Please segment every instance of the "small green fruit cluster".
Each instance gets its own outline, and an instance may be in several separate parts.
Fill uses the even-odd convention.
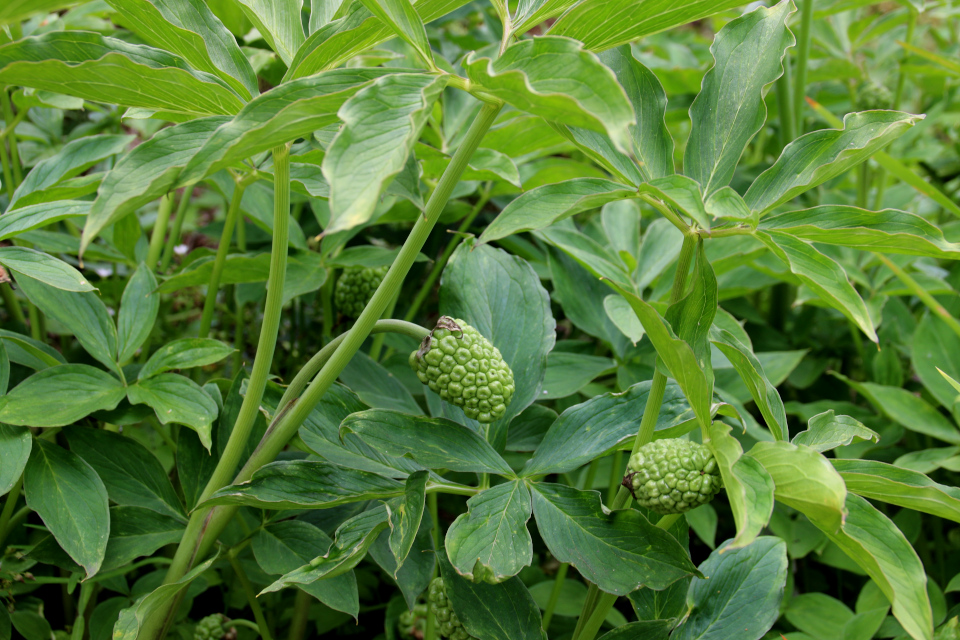
[[[462,408],[467,417],[482,423],[491,423],[502,417],[511,401],[515,390],[514,376],[498,349],[475,329],[462,320],[445,316],[440,318],[435,329],[424,340],[419,350],[412,353],[409,360],[419,379],[444,400]]]
[[[413,640],[425,637],[426,625],[426,620],[428,613],[428,606],[425,604],[415,604],[413,611],[405,611],[399,616],[398,625],[399,635],[405,640]]]
[[[214,614],[202,618],[197,624],[194,631],[194,640],[216,640],[223,637],[226,632],[224,625],[225,617],[221,614]]]
[[[337,307],[343,314],[355,318],[359,316],[381,283],[390,266],[380,267],[348,268],[343,271],[336,284],[334,296]]]
[[[722,480],[716,460],[710,450],[704,445],[684,439],[665,439],[651,442],[640,448],[628,461],[628,473],[624,479],[624,485],[629,488],[640,505],[659,514],[677,514],[685,512],[710,501],[722,487]]]
[[[474,639],[466,631],[455,613],[447,596],[443,579],[438,577],[430,583],[428,596],[433,608],[439,627],[439,631],[442,636],[451,640],[469,640]]]
[[[860,110],[886,110],[891,108],[893,103],[893,96],[889,89],[882,85],[872,81],[867,81],[859,86],[856,92],[856,107]]]

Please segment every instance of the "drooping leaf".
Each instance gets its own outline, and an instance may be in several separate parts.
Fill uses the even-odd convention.
[[[426,469],[412,473],[407,477],[402,498],[394,501],[387,505],[388,511],[388,522],[390,530],[388,538],[388,545],[396,562],[397,569],[402,568],[413,547],[420,530],[425,508],[426,490],[430,474]]]
[[[139,371],[137,379],[142,380],[170,370],[177,370],[210,365],[222,360],[235,351],[232,347],[218,340],[207,338],[183,338],[169,342],[153,354]]]
[[[424,24],[409,0],[361,0],[364,6],[375,16],[390,27],[394,32],[414,48],[422,60],[431,65],[433,64],[433,57]]]
[[[912,339],[911,360],[914,369],[924,386],[941,405],[951,409],[960,393],[945,375],[955,380],[960,379],[960,338],[946,322],[931,312],[923,317],[913,333]]]
[[[264,38],[285,64],[289,66],[305,38],[301,13],[303,0],[237,0],[242,7],[246,15]]]
[[[211,442],[211,430],[218,413],[218,407],[215,401],[194,382],[188,378],[177,374],[165,373],[147,379],[141,380],[127,388],[127,397],[132,404],[146,404],[153,408],[159,421],[163,424],[172,422],[187,426],[196,431],[205,447],[209,449]]]
[[[4,424],[0,424],[0,495],[6,494],[20,478],[31,452],[33,439],[32,435],[27,427]]]
[[[71,292],[87,292],[95,290],[83,274],[67,263],[45,253],[31,248],[15,246],[0,247],[0,263],[15,273],[26,276],[60,290]]]
[[[94,470],[77,455],[46,440],[36,439],[24,472],[24,488],[27,505],[38,514],[59,544],[85,571],[88,578],[97,573],[103,560],[110,530],[110,523],[106,489]]]
[[[6,395],[0,413],[0,422],[9,424],[39,427],[52,427],[69,425],[96,411],[114,409],[125,395],[124,385],[116,378],[108,373],[89,365],[77,364],[62,364],[43,369],[23,381]]]
[[[118,363],[125,363],[131,359],[150,334],[156,321],[159,312],[160,296],[155,293],[157,282],[152,270],[145,263],[141,263],[130,278],[124,290],[118,315]]]
[[[878,442],[881,436],[850,416],[842,415],[837,416],[833,410],[829,410],[811,417],[808,422],[808,428],[794,436],[791,441],[795,444],[802,444],[810,447],[822,453],[833,449],[839,446],[844,446],[856,442],[869,441]]]
[[[23,207],[0,216],[0,240],[8,239],[25,232],[63,220],[78,218],[86,216],[90,209],[90,202],[65,200],[57,202],[37,204]]]
[[[960,523],[960,492],[957,488],[936,483],[924,474],[878,461],[868,460],[834,459],[831,462],[843,478],[849,492],[868,498],[931,514]]]

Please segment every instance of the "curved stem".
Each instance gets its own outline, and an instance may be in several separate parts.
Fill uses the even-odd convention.
[[[172,192],[166,194],[162,197],[158,208],[157,217],[153,227],[146,262],[149,269],[154,270],[157,268],[161,251],[163,247],[170,216],[173,206],[173,199],[174,195]]]
[[[233,236],[234,227],[239,216],[240,206],[245,189],[247,185],[243,180],[236,180],[230,202],[208,285],[201,320],[198,337],[203,338],[208,337],[210,330],[221,278]]]
[[[261,607],[257,599],[255,591],[252,584],[240,564],[238,559],[235,554],[232,552],[227,554],[230,563],[242,587],[255,618],[260,635],[265,640],[271,640],[271,635]]]
[[[178,243],[180,238],[182,226],[188,206],[190,202],[192,193],[192,187],[186,187],[181,197],[174,217],[174,221],[165,245],[160,263],[160,272],[166,271],[170,264],[174,253],[175,247]]]

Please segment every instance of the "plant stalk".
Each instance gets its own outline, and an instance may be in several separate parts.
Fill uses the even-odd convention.
[[[309,621],[310,607],[313,597],[309,594],[301,589],[297,589],[291,621],[288,634],[288,640],[301,640],[305,637]]]
[[[182,225],[191,199],[192,191],[192,187],[187,186],[184,190],[179,202],[174,218],[174,222],[164,247],[159,270],[162,272],[166,271],[170,264],[181,235]]]
[[[12,320],[26,327],[26,320],[21,306],[15,295],[11,286],[4,286],[0,283],[0,296],[2,296],[5,307]]]
[[[548,603],[543,615],[542,626],[544,630],[548,629],[554,613],[569,567],[569,563],[562,563],[558,569]]]
[[[955,334],[960,336],[960,322],[955,318],[928,292],[911,276],[907,272],[886,256],[880,253],[873,254],[890,269],[902,283],[908,287],[914,295],[916,295],[928,309],[946,323]]]
[[[227,554],[228,559],[242,587],[255,618],[259,632],[264,640],[271,640],[271,635],[261,607],[257,599],[255,589],[240,564],[238,559],[235,554],[232,552]]]
[[[22,473],[21,476],[8,493],[0,516],[0,554],[3,553],[5,541],[9,531],[14,509],[21,493],[23,482]]]
[[[803,114],[805,101],[808,63],[811,45],[811,36],[814,8],[814,0],[802,0],[800,25],[797,35],[797,57],[796,76],[794,81],[793,100],[793,116],[796,134],[804,135],[804,119]]]
[[[174,193],[170,192],[162,196],[158,209],[156,220],[154,224],[149,245],[146,263],[151,270],[156,270],[159,262],[160,256],[164,243],[171,212],[173,208],[173,203]]]
[[[233,193],[230,201],[225,221],[209,281],[202,313],[198,337],[203,338],[208,337],[210,331],[221,279],[232,240],[234,231],[240,210],[240,205],[247,183],[243,180],[236,180]],[[273,237],[276,238],[276,231]]]

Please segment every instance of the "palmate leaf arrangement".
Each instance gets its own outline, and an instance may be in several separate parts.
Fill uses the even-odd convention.
[[[233,13],[200,0],[106,0],[124,38],[67,28],[23,37],[20,22],[61,2],[8,0],[0,10],[6,42],[0,46],[0,83],[14,87],[18,115],[32,108],[117,104],[134,122],[157,123],[137,146],[122,132],[79,136],[20,180],[3,157],[10,202],[0,220],[0,260],[29,302],[31,329],[42,315],[71,331],[86,353],[71,361],[33,336],[4,331],[0,337],[0,490],[7,494],[0,521],[4,544],[33,512],[48,535],[6,553],[4,576],[51,563],[80,600],[72,637],[104,630],[117,640],[161,637],[170,632],[217,638],[225,631],[219,619],[184,621],[187,604],[232,568],[256,620],[238,631],[270,636],[261,604],[284,589],[297,591],[291,626],[305,625],[311,599],[354,617],[359,613],[356,567],[369,556],[403,593],[388,607],[386,637],[545,639],[569,567],[588,583],[578,620],[549,637],[596,638],[620,595],[630,598],[639,619],[607,632],[605,639],[760,639],[777,621],[788,580],[788,540],[766,534],[776,503],[800,514],[871,580],[872,608],[853,617],[843,638],[870,638],[890,612],[903,638],[932,639],[944,616],[934,616],[924,565],[881,502],[960,522],[960,492],[903,465],[823,454],[880,436],[855,418],[824,407],[790,440],[785,405],[740,323],[720,307],[718,280],[737,261],[761,260],[780,279],[801,286],[809,301],[836,310],[873,343],[880,314],[851,284],[847,256],[859,251],[906,275],[887,253],[953,261],[960,251],[935,225],[914,213],[817,202],[816,189],[874,156],[894,175],[903,165],[880,151],[924,118],[895,110],[866,110],[797,138],[744,190],[729,186],[742,155],[767,122],[766,92],[784,74],[783,59],[795,44],[792,0],[754,8],[725,23],[709,48],[713,61],[689,110],[689,134],[678,173],[661,82],[634,54],[629,42],[733,9],[737,0],[682,2],[523,0],[515,7],[493,0],[503,38],[449,58],[430,44],[424,24],[461,9],[463,2],[435,0],[314,1],[304,21],[300,0],[241,0]],[[465,229],[490,199],[493,184],[520,185],[524,153],[499,151],[496,144],[537,147],[545,138],[598,166],[586,175],[529,188],[441,262],[440,320],[430,329],[389,317],[407,275],[448,206],[476,194]],[[545,374],[557,329],[542,273],[523,258],[526,231],[550,257],[553,286],[568,315],[610,341],[619,355],[648,344],[649,374],[556,412],[538,401],[582,373]],[[280,385],[270,378],[285,303],[321,289],[325,336],[332,333],[330,269],[346,268],[335,297],[357,319]],[[236,285],[238,328],[243,318],[242,286],[267,281],[259,340],[250,373],[200,385],[201,370],[234,355],[234,348],[212,337],[220,285]],[[218,250],[195,250],[174,275],[165,275],[180,228],[194,187],[203,184],[229,200]],[[884,412],[933,438],[960,444],[956,429],[926,402],[898,388],[847,381]],[[207,284],[198,336],[150,346],[163,296]],[[722,486],[737,533],[697,566],[690,557],[687,526]],[[84,274],[51,252],[130,269],[115,313]],[[345,244],[396,206],[413,226],[400,249]],[[560,565],[545,616],[521,575],[534,561],[534,533]],[[408,352],[431,417],[375,361],[383,344]],[[148,565],[156,570],[145,586],[85,613],[95,592]],[[165,462],[120,430],[147,420],[170,442]],[[290,215],[293,200],[313,203],[324,228],[319,250]],[[242,49],[224,24],[230,18],[249,21],[273,51]],[[601,459],[628,471],[605,503],[592,482]],[[720,364],[738,375],[763,424],[716,382]],[[271,239],[270,255],[245,253],[246,216]],[[135,214],[159,201],[152,238],[148,244]],[[460,515],[442,532],[437,497],[458,505]],[[602,225],[579,230],[572,216],[602,208]],[[12,363],[37,370],[8,390]],[[74,237],[37,230],[54,224],[83,230]],[[941,378],[937,387],[951,409],[956,392]],[[640,205],[659,217],[644,224],[642,249]],[[20,310],[16,296],[4,285],[6,308]],[[18,118],[5,101],[6,136]],[[374,333],[374,358],[357,352]],[[398,36],[403,55],[379,46]],[[28,612],[10,612],[22,634]],[[153,554],[175,543],[172,559]],[[81,25],[100,25],[95,11]]]

